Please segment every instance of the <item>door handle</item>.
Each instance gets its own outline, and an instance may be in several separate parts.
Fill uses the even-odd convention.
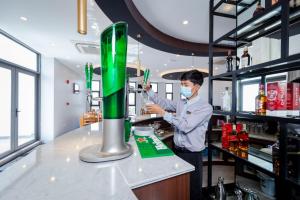
[[[16,117],[18,117],[18,113],[21,112],[20,110],[16,109]]]

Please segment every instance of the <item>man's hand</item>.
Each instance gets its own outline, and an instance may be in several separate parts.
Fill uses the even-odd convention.
[[[144,89],[148,92],[151,88],[150,82],[148,82],[145,86],[145,88]]]
[[[163,115],[165,114],[165,110],[160,107],[159,105],[155,104],[148,104],[150,105],[146,105],[147,112],[151,114],[156,114]]]

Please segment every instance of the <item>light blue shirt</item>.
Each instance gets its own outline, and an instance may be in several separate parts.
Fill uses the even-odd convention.
[[[175,116],[169,112],[165,112],[164,119],[175,127],[174,142],[176,146],[180,147],[184,147],[190,151],[195,152],[201,151],[205,149],[205,137],[209,121],[212,115],[213,110],[211,105],[204,101],[199,96],[195,97],[190,100],[181,100],[177,102],[170,100],[158,97],[151,89],[148,93],[150,100],[159,105],[166,111],[176,112]]]

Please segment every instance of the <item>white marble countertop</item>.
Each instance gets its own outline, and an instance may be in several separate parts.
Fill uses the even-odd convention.
[[[146,185],[176,176],[193,171],[194,167],[176,156],[142,159],[133,138],[129,139],[134,149],[134,154],[129,157],[122,160],[102,163],[86,163],[79,160],[78,154],[81,149],[86,146],[97,143],[101,143],[101,124],[94,124],[70,132],[59,137],[52,142],[39,146],[35,150],[0,173],[0,200],[52,200],[56,199],[71,200],[85,200],[100,199],[119,200],[136,199],[132,189]]]

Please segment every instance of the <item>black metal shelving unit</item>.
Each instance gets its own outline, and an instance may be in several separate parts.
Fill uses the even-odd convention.
[[[220,111],[214,111],[215,115],[231,116],[234,120],[252,120],[264,122],[272,121],[277,123],[280,127],[279,134],[280,158],[280,172],[278,177],[273,170],[272,160],[262,159],[253,152],[249,152],[249,156],[246,160],[230,152],[226,149],[223,149],[221,144],[213,142],[210,137],[212,130],[212,123],[209,124],[208,143],[208,189],[212,192],[212,150],[216,150],[234,158],[237,161],[254,169],[262,172],[276,179],[276,199],[286,199],[287,195],[288,187],[292,186],[300,189],[299,183],[295,180],[288,178],[287,173],[287,123],[300,124],[300,118],[271,116],[260,116],[247,112],[241,112],[237,111],[237,81],[247,78],[259,77],[263,77],[267,75],[297,70],[300,70],[300,53],[289,56],[289,44],[290,28],[294,26],[300,26],[300,7],[290,9],[288,0],[282,0],[271,7],[271,0],[266,0],[266,8],[264,12],[254,17],[239,25],[237,22],[239,15],[243,13],[248,9],[258,2],[258,0],[210,0],[209,25],[209,101],[213,106],[213,85],[214,81],[228,81],[232,82],[232,107],[230,112]],[[238,48],[248,44],[257,39],[271,34],[279,34],[281,41],[281,55],[279,59],[274,60],[229,72],[224,73],[217,75],[213,75],[213,51],[214,47],[226,47],[233,50],[236,54]],[[220,17],[229,18],[236,21],[236,28],[223,35],[215,40],[213,37],[214,33],[214,17]],[[223,7],[227,4],[235,7],[234,12],[225,12]]]

